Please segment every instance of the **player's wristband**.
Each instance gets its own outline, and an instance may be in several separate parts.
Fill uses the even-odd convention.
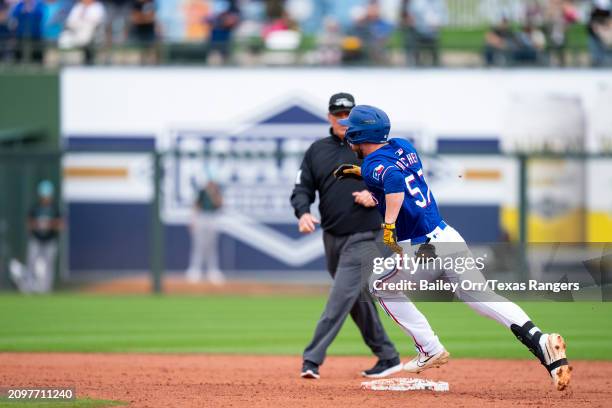
[[[391,230],[395,230],[396,228],[395,223],[382,223],[381,226],[382,229]]]

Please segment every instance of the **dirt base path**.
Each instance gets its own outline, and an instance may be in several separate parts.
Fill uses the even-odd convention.
[[[609,406],[612,399],[612,362],[577,361],[572,363],[575,377],[570,390],[566,392],[554,391],[543,368],[536,361],[452,359],[445,367],[424,372],[417,377],[450,382],[450,392],[438,393],[426,391],[397,392],[361,390],[359,371],[373,364],[373,358],[355,357],[330,357],[322,368],[320,380],[304,380],[299,378],[300,358],[279,356],[110,354],[44,353],[0,353],[0,386],[74,386],[78,396],[125,401],[132,407],[279,407],[294,406],[314,408],[321,407],[423,407],[438,406],[487,407],[525,406],[536,407],[600,407]],[[406,373],[395,375],[401,377],[416,377]]]
[[[329,291],[329,284],[270,283],[251,281],[229,281],[222,285],[213,285],[207,282],[191,283],[180,276],[164,277],[163,284],[163,290],[165,294],[177,295],[208,294],[220,294],[258,296],[283,295],[287,296],[296,295],[300,296],[311,295],[326,295]],[[84,293],[103,294],[150,294],[152,290],[152,283],[150,278],[145,276],[136,277],[120,278],[105,281],[82,284],[74,288]]]

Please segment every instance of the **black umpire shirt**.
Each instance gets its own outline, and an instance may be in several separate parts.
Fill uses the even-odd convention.
[[[333,172],[340,164],[347,163],[361,165],[361,161],[345,142],[336,136],[330,128],[330,136],[313,143],[306,152],[296,179],[296,183],[291,198],[291,203],[295,211],[295,215],[299,218],[305,213],[310,212],[310,205],[315,201],[315,192],[319,191],[319,209],[321,216],[321,226],[323,230],[334,235],[344,235],[379,229],[381,224],[381,217],[376,207],[368,208],[355,203],[352,193],[366,189],[362,180],[346,179],[339,181],[333,176]]]

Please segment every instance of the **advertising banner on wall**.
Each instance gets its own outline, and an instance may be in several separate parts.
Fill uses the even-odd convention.
[[[152,188],[151,151],[175,152],[164,156],[162,217],[166,227],[166,257],[169,269],[185,269],[190,245],[187,229],[198,187],[212,180],[223,186],[224,203],[221,244],[222,268],[241,272],[279,270],[306,271],[323,269],[321,235],[301,236],[288,200],[303,153],[313,141],[328,136],[327,102],[330,95],[339,91],[352,92],[358,103],[374,105],[386,110],[392,121],[391,136],[410,139],[424,155],[426,177],[446,218],[471,242],[493,242],[516,236],[516,212],[518,205],[518,161],[507,154],[518,150],[543,149],[562,152],[570,148],[597,152],[609,145],[612,138],[601,103],[609,98],[612,80],[604,73],[587,71],[417,71],[370,69],[333,70],[323,69],[97,69],[70,68],[62,73],[62,130],[64,145],[70,152],[65,161],[66,198],[71,212],[71,249],[71,266],[72,270],[146,269],[148,260],[146,241],[138,235],[146,232]],[[110,259],[104,256],[110,245],[117,245],[120,256]],[[597,197],[600,208],[610,204],[612,196]],[[582,210],[588,206],[588,195],[574,207]],[[89,225],[92,218],[104,217],[108,222]],[[533,199],[546,202],[546,189]],[[133,239],[129,252],[121,241]]]

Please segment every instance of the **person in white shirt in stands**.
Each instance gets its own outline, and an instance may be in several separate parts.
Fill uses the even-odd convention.
[[[105,18],[105,11],[103,6],[99,1],[93,0],[80,0],[71,10],[66,21],[65,29],[60,36],[59,41],[60,48],[65,49],[69,49],[78,48],[83,50],[84,56],[85,64],[90,65],[94,63],[94,44],[96,39],[101,31]]]

